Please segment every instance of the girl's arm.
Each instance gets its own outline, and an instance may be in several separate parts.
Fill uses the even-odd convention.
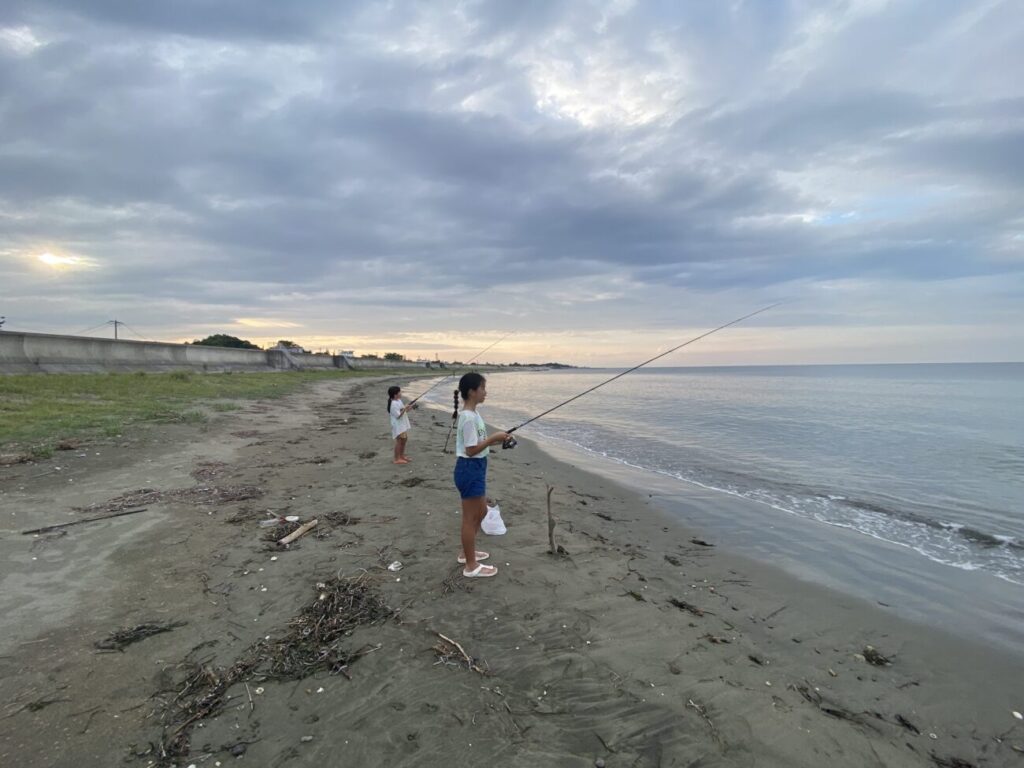
[[[485,440],[484,442],[473,446],[466,446],[465,449],[467,456],[472,457],[483,451],[484,449],[494,445],[501,444],[509,435],[505,432],[496,432]]]

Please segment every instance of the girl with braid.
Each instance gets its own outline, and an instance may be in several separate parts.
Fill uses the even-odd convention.
[[[496,575],[497,568],[479,562],[489,557],[488,553],[474,550],[476,535],[487,512],[486,497],[487,458],[491,446],[501,444],[507,437],[506,432],[498,432],[488,437],[485,423],[476,408],[484,402],[487,394],[485,377],[472,371],[462,376],[455,397],[457,418],[456,431],[456,463],[454,473],[454,482],[460,494],[462,507],[461,540],[463,553],[457,560],[465,565],[463,575],[468,578],[490,577]],[[458,414],[458,397],[460,393],[464,404],[462,412]]]
[[[394,456],[393,463],[397,465],[407,464],[411,461],[405,454],[410,427],[410,423],[407,412],[410,408],[415,408],[415,404],[406,407],[400,397],[401,391],[400,386],[391,386],[388,390],[388,410],[390,418],[392,436],[394,440]]]

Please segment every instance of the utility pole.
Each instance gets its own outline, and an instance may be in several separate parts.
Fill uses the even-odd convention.
[[[116,341],[118,338],[118,325],[121,325],[120,321],[115,319],[108,322],[113,324],[114,328],[114,337]]]

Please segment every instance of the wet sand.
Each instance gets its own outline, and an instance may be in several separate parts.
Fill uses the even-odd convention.
[[[1024,710],[1024,659],[902,620],[870,603],[841,595],[727,552],[659,510],[652,499],[544,454],[526,440],[513,452],[492,452],[489,493],[499,500],[509,534],[478,540],[500,572],[493,580],[465,580],[457,567],[458,499],[450,480],[452,457],[441,452],[448,426],[447,414],[422,409],[413,413],[409,466],[393,466],[384,394],[388,381],[334,381],[222,418],[205,428],[161,426],[56,456],[46,463],[0,468],[0,765],[92,766],[157,764],[169,729],[160,726],[194,663],[214,674],[288,635],[290,622],[335,578],[358,579],[398,613],[397,619],[354,629],[345,647],[362,654],[337,675],[322,671],[294,681],[246,679],[231,686],[220,715],[194,720],[186,729],[190,751],[180,765],[246,764],[255,765],[447,766],[458,763],[506,766],[650,766],[1024,766],[1024,723],[1012,714]],[[32,537],[18,531],[98,514],[111,499],[145,490],[145,512]],[[269,511],[325,521],[286,550],[275,551],[257,522]],[[146,622],[188,622],[108,654],[93,647],[114,631]],[[545,494],[553,486],[554,539],[568,554],[549,555]],[[876,667],[862,657],[869,644],[892,662]],[[438,633],[458,643],[484,675],[472,670]]]

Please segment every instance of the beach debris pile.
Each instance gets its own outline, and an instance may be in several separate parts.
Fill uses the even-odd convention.
[[[13,466],[19,464],[32,462],[34,456],[30,453],[7,453],[3,454],[0,454],[0,466]]]
[[[302,526],[299,516],[292,515],[284,518],[269,518],[260,522],[261,527],[269,529],[262,535],[262,540],[276,544],[280,540],[286,537],[297,530]]]
[[[139,624],[133,627],[116,631],[101,640],[94,643],[95,647],[101,651],[108,652],[123,652],[124,648],[129,645],[155,635],[171,631],[188,623],[186,621],[160,623],[150,622]]]
[[[280,679],[301,679],[315,672],[326,671],[332,674],[344,673],[350,663],[377,648],[373,647],[352,651],[341,648],[341,643],[358,627],[382,624],[397,614],[372,588],[368,577],[364,574],[349,579],[341,578],[317,583],[318,597],[289,622],[287,634],[270,640],[262,640],[254,646],[254,652],[261,657],[260,672],[269,678]]]
[[[149,488],[144,488],[126,493],[107,501],[73,509],[79,512],[116,512],[140,506],[165,502],[176,502],[200,505],[211,505],[255,499],[263,495],[264,490],[256,485],[220,486],[201,486],[163,491]]]
[[[319,516],[321,520],[325,521],[333,526],[342,526],[359,524],[361,518],[350,515],[346,512],[342,511],[331,511],[323,514]]]
[[[890,666],[892,663],[891,659],[885,656],[874,648],[873,646],[867,645],[861,654],[866,662],[875,666]]]
[[[189,754],[191,729],[201,721],[216,717],[223,711],[231,697],[229,691],[236,686],[246,686],[240,695],[248,695],[250,682],[280,681],[302,679],[319,672],[349,676],[347,669],[357,659],[380,648],[380,646],[365,646],[355,649],[346,648],[343,644],[358,627],[381,624],[398,614],[376,593],[367,574],[348,578],[334,578],[314,585],[318,596],[298,613],[280,633],[272,633],[251,645],[230,667],[214,667],[209,664],[190,664],[187,674],[173,689],[173,696],[165,701],[162,719],[163,731],[159,744],[153,744],[151,752],[167,765]],[[264,688],[256,688],[258,695]]]
[[[260,521],[260,526],[270,528],[262,536],[263,540],[270,543],[269,549],[281,548],[286,546],[323,522],[329,523],[332,528],[357,524],[361,519],[342,511],[333,511],[322,514],[308,522],[302,522],[298,515],[291,515],[284,517],[273,517]],[[326,530],[316,535],[321,538],[330,535]]]
[[[203,461],[198,463],[190,474],[197,482],[204,483],[209,483],[216,479],[220,473],[229,468],[227,463],[219,461]]]

